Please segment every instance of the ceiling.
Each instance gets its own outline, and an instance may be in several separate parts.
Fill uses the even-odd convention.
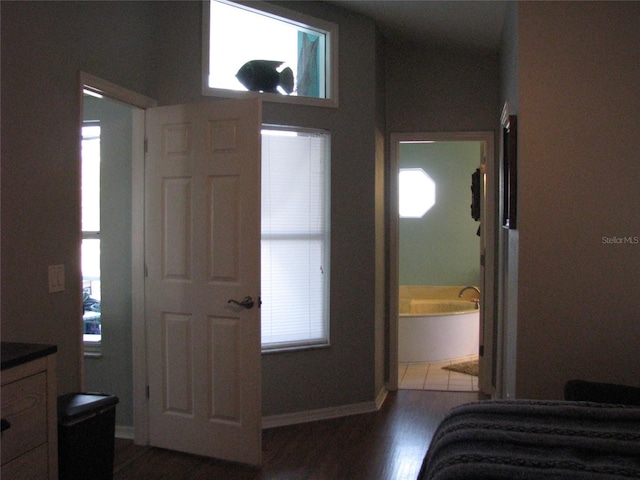
[[[383,34],[390,39],[400,39],[438,47],[446,46],[456,48],[490,51],[498,50],[508,1],[494,0],[475,1],[469,0],[415,0],[411,1],[401,0],[331,0],[327,2],[365,15],[375,20]]]

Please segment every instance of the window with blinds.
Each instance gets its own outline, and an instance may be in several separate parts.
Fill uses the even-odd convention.
[[[330,136],[327,132],[292,129],[278,129],[270,127],[262,131],[262,159],[261,298],[262,350],[277,350],[329,345],[329,237],[329,174]]]

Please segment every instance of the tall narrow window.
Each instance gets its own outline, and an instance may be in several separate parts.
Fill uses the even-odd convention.
[[[263,350],[283,349],[327,345],[329,341],[329,173],[330,138],[329,133],[304,131],[291,129],[281,130],[263,130],[262,141],[262,255],[261,294],[262,342]]]
[[[81,263],[83,282],[83,338],[87,346],[100,344],[101,339],[101,307],[100,248],[100,124],[86,122],[82,128],[82,236]]]
[[[267,100],[337,105],[337,64],[335,60],[337,48],[337,25],[280,8],[265,2],[252,2],[251,7],[226,0],[211,0],[205,3],[204,60],[205,94],[222,94],[226,91],[256,91],[268,94]]]

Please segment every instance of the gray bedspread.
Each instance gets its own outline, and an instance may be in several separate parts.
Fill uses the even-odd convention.
[[[442,422],[435,433],[419,474],[418,480],[483,480],[487,479],[524,480],[596,479],[609,480],[640,478],[640,407],[581,402],[551,401],[504,401],[499,400],[473,403],[454,408]]]

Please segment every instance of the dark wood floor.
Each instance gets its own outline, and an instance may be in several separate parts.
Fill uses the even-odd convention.
[[[154,448],[133,445],[131,441],[117,439],[114,466],[114,480],[198,480],[202,479],[241,480],[342,480],[396,480],[415,479],[435,428],[448,410],[456,405],[476,400],[478,393],[401,390],[390,393],[384,405],[378,412],[298,425],[268,429],[263,432],[263,465],[260,469]]]

